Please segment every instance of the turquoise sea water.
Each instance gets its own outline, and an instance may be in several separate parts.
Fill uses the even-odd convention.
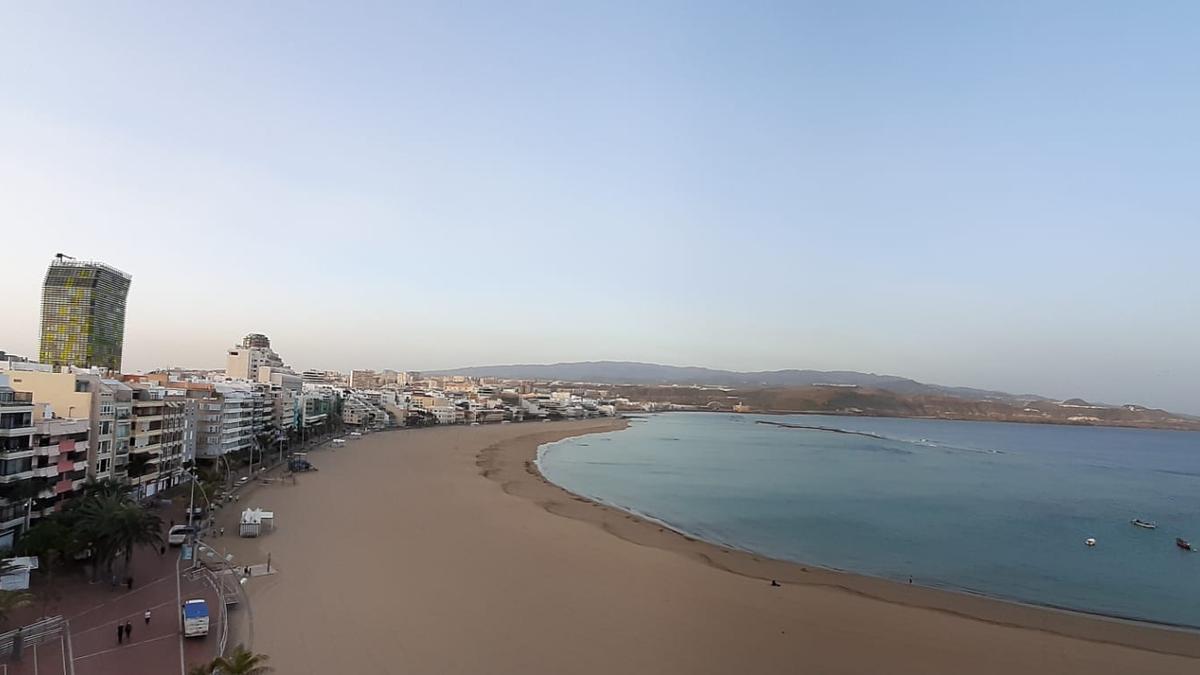
[[[1200,434],[1191,432],[853,417],[670,413],[636,419],[628,430],[569,439],[542,447],[539,465],[549,479],[571,491],[649,516],[701,538],[780,558],[936,586],[1123,617],[1200,627],[1200,553],[1188,553],[1173,545],[1177,535],[1200,545]],[[755,420],[833,427],[871,433],[882,438],[766,426]],[[1145,530],[1129,524],[1134,517],[1158,522],[1158,530]],[[1083,545],[1088,536],[1099,540],[1094,549]]]

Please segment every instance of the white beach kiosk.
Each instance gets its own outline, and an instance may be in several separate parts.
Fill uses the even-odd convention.
[[[258,537],[262,532],[263,525],[270,529],[274,529],[274,521],[275,515],[273,511],[266,511],[260,508],[248,508],[242,512],[240,521],[239,534],[242,537]]]

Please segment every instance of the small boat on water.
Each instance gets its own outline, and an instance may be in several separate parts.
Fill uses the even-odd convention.
[[[1089,547],[1093,547],[1096,546],[1096,539],[1094,538],[1088,537],[1090,538],[1085,539],[1085,545]]]
[[[1177,537],[1175,541],[1176,545],[1181,549],[1185,550],[1190,551],[1194,550],[1191,544],[1187,540]]]
[[[1131,520],[1131,523],[1136,526],[1147,529],[1156,529],[1157,526],[1156,523],[1135,518],[1136,519]]]

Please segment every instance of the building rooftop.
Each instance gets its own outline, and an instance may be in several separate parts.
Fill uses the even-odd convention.
[[[96,261],[90,261],[78,260],[56,256],[51,262],[51,267],[66,267],[85,268],[90,267],[104,270],[119,276],[127,280],[131,280],[131,275],[104,263]]]

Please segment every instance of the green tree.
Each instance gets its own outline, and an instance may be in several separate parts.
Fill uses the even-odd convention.
[[[137,545],[148,545],[157,548],[163,544],[161,518],[133,501],[125,494],[97,496],[86,499],[80,507],[80,527],[92,543],[99,563],[103,563],[107,572],[111,577],[113,564],[118,553],[123,553],[125,558],[125,571],[127,575],[131,573],[133,551]]]
[[[64,562],[82,550],[82,544],[75,535],[75,531],[64,523],[61,514],[55,514],[38,522],[22,535],[17,544],[17,551],[23,555],[36,556],[40,559],[40,570],[45,576],[45,583],[38,595],[41,600],[43,614],[48,614],[50,604],[59,600],[61,596],[54,582],[55,573]]]
[[[98,480],[92,479],[87,480],[83,485],[81,489],[82,494],[80,496],[82,500],[86,500],[92,497],[102,497],[122,495],[128,495],[129,490],[129,486],[113,478],[106,478]]]
[[[229,655],[215,658],[210,667],[214,671],[218,671],[223,675],[263,675],[274,672],[274,668],[266,665],[269,657],[263,654],[254,653],[239,644]]]

